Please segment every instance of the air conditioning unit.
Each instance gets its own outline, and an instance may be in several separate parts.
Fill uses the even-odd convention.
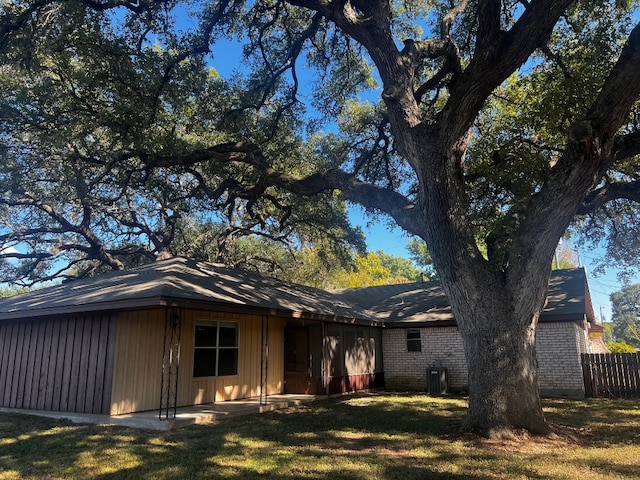
[[[447,370],[444,368],[438,367],[434,367],[427,370],[427,377],[428,393],[434,395],[442,395],[448,393],[447,378]]]

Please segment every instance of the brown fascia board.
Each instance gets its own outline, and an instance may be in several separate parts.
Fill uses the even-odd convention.
[[[179,308],[199,309],[204,310],[255,315],[264,315],[282,318],[291,318],[308,320],[323,321],[333,323],[352,324],[364,326],[381,327],[385,327],[384,322],[371,319],[364,319],[358,318],[307,312],[292,311],[283,309],[267,308],[211,302],[170,297],[162,297],[164,302],[162,306],[173,306]]]
[[[282,309],[264,308],[194,300],[162,296],[156,296],[129,300],[121,300],[117,302],[104,302],[58,307],[45,308],[26,311],[21,309],[19,310],[0,313],[0,322],[14,320],[27,320],[46,317],[58,317],[63,315],[102,312],[120,312],[130,310],[143,310],[149,308],[171,306],[181,308],[197,309],[230,313],[241,313],[255,315],[265,315],[283,318],[296,318],[308,320],[324,321],[334,323],[352,324],[364,326],[385,327],[384,323],[377,320],[353,318],[331,315],[291,311]]]
[[[584,320],[584,314],[578,314],[574,313],[572,314],[557,314],[541,315],[538,323],[557,323],[568,322],[566,323],[574,322],[578,322],[582,323]]]
[[[415,322],[407,321],[385,322],[385,326],[390,329],[427,328],[446,327],[457,326],[457,322],[453,319],[449,320],[439,320]],[[568,323],[573,322],[582,324],[583,318],[578,316],[575,314],[554,314],[550,315],[545,315],[541,317],[538,323]]]
[[[413,322],[409,321],[405,321],[385,322],[385,326],[390,329],[398,329],[402,328],[406,329],[411,328],[426,328],[445,327],[449,327],[453,326],[457,327],[457,322],[453,319],[449,320],[420,321]]]

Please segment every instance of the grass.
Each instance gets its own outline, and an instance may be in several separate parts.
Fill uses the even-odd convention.
[[[385,393],[333,399],[283,411],[222,421],[218,425],[189,427],[178,431],[158,433],[110,426],[79,425],[38,417],[0,413],[0,479],[126,479],[252,478],[346,479],[593,479],[638,478],[640,474],[640,400],[545,400],[545,414],[558,433],[558,438],[532,438],[525,435],[510,441],[491,441],[469,436],[458,436],[455,431],[463,418],[466,406],[463,399]]]

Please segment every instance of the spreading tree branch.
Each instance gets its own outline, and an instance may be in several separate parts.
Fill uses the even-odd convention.
[[[608,185],[602,191],[591,191],[599,183],[615,157],[616,134],[628,119],[630,111],[640,95],[640,23],[632,31],[627,42],[591,108],[585,120],[576,123],[569,129],[566,150],[551,170],[545,184],[538,194],[531,197],[529,204],[520,217],[519,228],[515,236],[511,256],[512,263],[520,265],[513,271],[514,278],[522,274],[522,270],[535,263],[539,264],[539,269],[544,268],[547,260],[551,260],[556,244],[580,208],[601,204],[608,190],[610,195],[618,188]],[[629,187],[626,191],[630,195],[634,187]],[[553,225],[549,224],[548,218],[554,218]]]
[[[615,200],[622,199],[629,200],[634,202],[640,204],[640,181],[633,181],[624,183],[619,182],[613,183],[609,183],[591,192],[584,198],[577,211],[577,215],[583,215],[590,214],[607,204]]]

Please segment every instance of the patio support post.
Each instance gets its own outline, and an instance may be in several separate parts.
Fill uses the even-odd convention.
[[[260,395],[260,405],[266,405],[268,401],[268,359],[269,347],[268,343],[269,327],[269,317],[265,315],[262,316],[261,341],[261,372]]]
[[[322,376],[326,395],[329,396],[330,392],[329,370],[328,365],[328,350],[329,348],[328,343],[329,343],[327,335],[328,334],[327,329],[326,322],[321,322],[322,330],[322,339],[323,345],[322,352]]]
[[[165,310],[165,326],[162,365],[161,390],[160,395],[159,421],[163,419],[163,412],[165,421],[169,418],[170,409],[174,410],[172,418],[176,417],[177,408],[178,380],[180,353],[181,323],[181,313],[176,307]]]

